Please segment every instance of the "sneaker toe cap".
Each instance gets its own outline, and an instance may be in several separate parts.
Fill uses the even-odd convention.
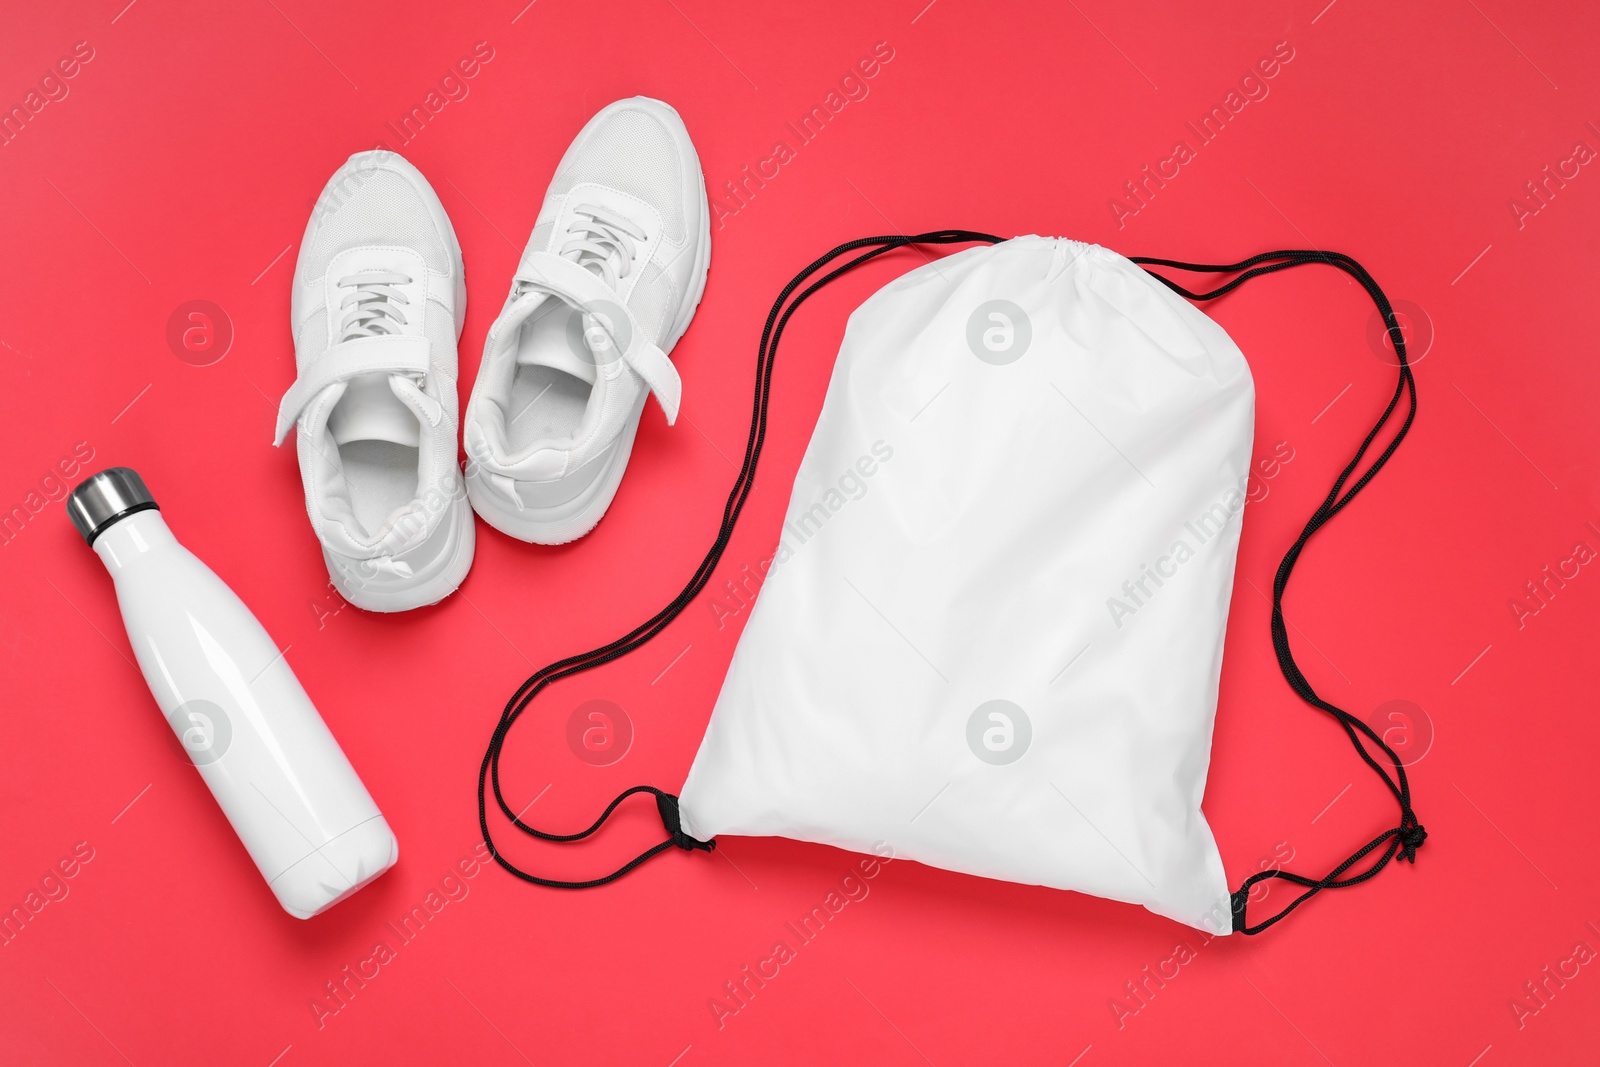
[[[357,247],[394,244],[421,252],[430,270],[446,273],[452,269],[450,243],[440,224],[443,212],[434,193],[416,169],[395,153],[374,151],[356,154],[330,179],[314,209],[304,266],[315,275],[340,252]]]
[[[683,244],[695,219],[699,164],[690,136],[677,112],[665,103],[641,96],[616,102],[601,111],[585,126],[563,159],[550,192],[559,195],[579,184],[593,183],[611,187],[651,204],[661,213],[666,240],[674,244]]]

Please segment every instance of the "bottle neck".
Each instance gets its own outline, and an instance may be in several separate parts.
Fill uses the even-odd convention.
[[[176,546],[177,542],[158,510],[151,509],[133,513],[107,527],[95,540],[93,548],[113,576],[117,576],[154,553]]]

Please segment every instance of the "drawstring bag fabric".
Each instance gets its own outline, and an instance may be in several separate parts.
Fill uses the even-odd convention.
[[[882,288],[851,315],[820,417],[797,475],[780,542],[681,795],[683,829],[702,839],[724,834],[795,837],[862,852],[886,841],[898,856],[957,871],[1127,901],[1216,934],[1232,925],[1224,868],[1201,808],[1252,442],[1255,390],[1243,355],[1220,327],[1123,257],[1091,244],[1025,237],[929,263]]]
[[[1320,891],[1363,883],[1396,858],[1412,861],[1423,840],[1401,760],[1368,725],[1319,696],[1295,663],[1281,603],[1292,569],[1311,536],[1350,501],[1391,457],[1415,415],[1415,387],[1392,306],[1364,269],[1340,253],[1289,250],[1216,266],[1124,257],[1094,244],[1029,236],[1007,241],[965,230],[849,241],[812,264],[778,298],[761,339],[750,439],[715,542],[681,594],[618,641],[536,672],[507,703],[479,771],[480,828],[497,863],[527,881],[566,889],[605,884],[669,848],[708,850],[720,834],[779,836],[913,859],[945,869],[1130,902],[1209,933],[1259,933]],[[1385,320],[1400,361],[1390,404],[1284,558],[1273,585],[1272,640],[1287,682],[1304,701],[1331,717],[1397,801],[1400,819],[1321,879],[1266,869],[1231,893],[1202,805],[1252,444],[1255,390],[1245,358],[1223,329],[1189,302],[1218,298],[1251,278],[1308,263],[1335,267],[1361,282]],[[764,439],[774,359],[788,317],[818,288],[861,263],[908,244],[981,244],[923,265],[879,290],[851,315],[820,416],[798,472],[779,539],[681,797],[644,785],[623,792],[588,829],[561,835],[527,825],[502,795],[498,762],[508,731],[545,686],[628,653],[667,626],[710,581],[749,493]],[[668,837],[616,871],[584,882],[539,878],[502,855],[491,831],[487,793],[516,830],[551,843],[586,839],[635,793],[653,795]],[[1277,877],[1305,890],[1280,911],[1253,925],[1246,917],[1251,887]],[[1149,267],[1232,276],[1216,290],[1192,292]],[[1389,441],[1369,459],[1378,437],[1398,413]]]

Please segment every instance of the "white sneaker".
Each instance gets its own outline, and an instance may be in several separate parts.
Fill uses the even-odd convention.
[[[474,528],[457,461],[457,344],[464,321],[466,300],[460,247],[442,205],[418,170],[394,152],[374,151],[356,154],[333,175],[318,201],[300,247],[291,308],[299,378],[284,396],[278,415],[275,444],[299,423],[298,452],[308,511],[334,584],[349,602],[370,611],[402,611],[436,602],[455,590],[466,576],[474,551]]]
[[[484,355],[466,412],[467,491],[473,507],[491,526],[525,541],[560,545],[594,528],[611,503],[626,467],[647,393],[654,392],[670,424],[676,419],[681,385],[667,354],[685,331],[704,290],[710,255],[709,209],[697,153],[677,112],[660,101],[638,97],[613,103],[590,120],[566,152],[547,193],[503,311],[488,333]]]

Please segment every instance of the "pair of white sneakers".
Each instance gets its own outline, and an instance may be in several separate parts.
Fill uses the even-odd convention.
[[[679,114],[663,102],[637,96],[608,106],[584,127],[558,165],[500,315],[491,328],[464,418],[465,474],[457,461],[457,347],[467,308],[462,256],[453,228],[436,194],[417,169],[393,152],[358,153],[334,174],[317,202],[299,252],[291,305],[298,377],[279,407],[276,444],[295,426],[307,509],[334,584],[348,601],[370,611],[401,611],[437,602],[460,586],[472,562],[475,540],[472,510],[498,530],[530,543],[561,544],[588,533],[608,509],[626,468],[647,394],[654,393],[670,425],[677,418],[680,376],[667,355],[686,329],[704,290],[710,251],[709,211],[699,160]]]

